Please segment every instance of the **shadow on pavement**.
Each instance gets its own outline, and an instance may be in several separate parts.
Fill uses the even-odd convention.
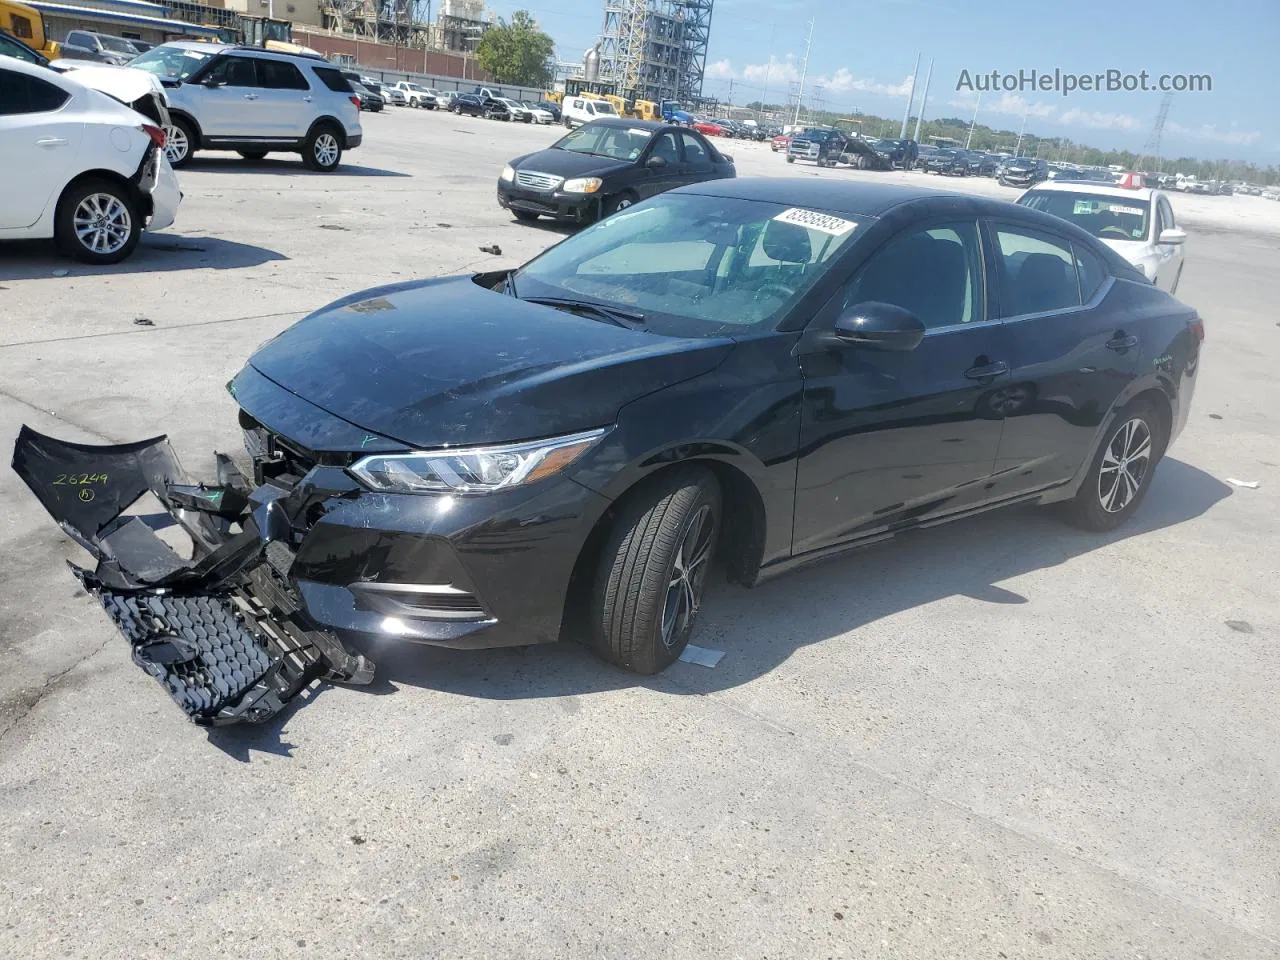
[[[254,174],[326,177],[379,177],[410,178],[412,174],[348,163],[344,160],[336,170],[326,173],[313,171],[306,167],[296,155],[282,154],[280,160],[269,157],[256,161],[250,161],[234,155],[226,156],[213,156],[197,154],[183,170],[237,174]]]
[[[1230,488],[1210,475],[1179,460],[1164,459],[1143,505],[1129,524],[1109,534],[1094,534],[1065,525],[1049,509],[1020,506],[927,530],[790,573],[750,590],[716,580],[711,586],[692,640],[695,644],[717,635],[726,624],[747,624],[751,627],[712,643],[727,654],[715,669],[677,666],[680,676],[639,677],[607,665],[582,646],[567,643],[503,650],[465,652],[384,642],[368,651],[379,667],[375,688],[405,684],[469,696],[503,700],[568,696],[638,686],[673,694],[702,694],[743,685],[773,670],[800,647],[825,641],[886,617],[950,596],[961,595],[999,605],[1028,603],[1027,599],[996,584],[1033,571],[1058,566],[1103,546],[1194,520],[1230,494]],[[810,597],[828,597],[826,604],[815,607]]]
[[[224,270],[250,268],[269,262],[290,259],[284,255],[267,248],[211,237],[197,237],[165,233],[149,234],[144,232],[135,251],[127,260],[114,265],[96,266],[61,257],[51,241],[21,241],[0,245],[0,282],[54,277],[64,271],[69,278],[102,275],[116,276],[140,273],[153,273],[197,269]]]

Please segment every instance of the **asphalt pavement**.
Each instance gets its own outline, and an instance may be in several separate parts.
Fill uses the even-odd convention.
[[[753,591],[713,584],[693,642],[726,653],[715,669],[681,663],[655,679],[625,675],[570,644],[472,653],[385,644],[373,688],[319,687],[275,724],[209,733],[188,724],[166,695],[130,662],[125,644],[64,568],[78,553],[9,470],[0,472],[0,950],[4,958],[407,957],[825,958],[1280,958],[1280,399],[1279,248],[1274,237],[1190,221],[1181,298],[1201,310],[1208,337],[1193,412],[1133,523],[1112,535],[1087,535],[1034,508],[1017,508],[933,530],[781,578]],[[365,119],[365,143],[335,176],[310,174],[291,156],[251,165],[230,154],[201,157],[180,175],[185,198],[173,230],[147,237],[131,262],[100,270],[60,260],[42,243],[0,248],[0,438],[14,438],[21,423],[74,441],[119,442],[167,433],[193,473],[241,442],[226,382],[258,344],[330,299],[376,284],[517,264],[565,235],[562,227],[517,224],[495,204],[494,181],[504,161],[551,141],[559,131],[395,108]],[[788,167],[765,147],[736,148],[741,173],[875,179],[879,174]]]

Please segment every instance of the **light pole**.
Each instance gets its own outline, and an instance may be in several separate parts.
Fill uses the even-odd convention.
[[[968,133],[965,146],[965,150],[969,150],[970,146],[981,100],[981,93],[979,93],[973,116]]]
[[[807,67],[813,35],[815,21],[812,17],[809,23],[809,31],[806,43],[805,54],[802,65],[802,72],[800,80],[795,112],[793,120],[793,125],[798,125],[804,93],[804,87],[807,74]]]
[[[1024,110],[1024,112],[1017,141],[1015,146],[1014,157],[1021,157],[1021,149],[1029,105]]]
[[[921,57],[918,53],[912,77],[908,100],[901,127],[899,139],[905,139],[912,105],[914,98],[915,83],[918,76],[918,69]]]
[[[919,142],[920,129],[927,101],[934,59],[931,58],[928,69],[926,79],[926,83],[923,92],[920,108],[917,114],[917,118],[913,138],[917,142]]]

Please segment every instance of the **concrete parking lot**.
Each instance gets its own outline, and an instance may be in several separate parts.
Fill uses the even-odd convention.
[[[572,645],[467,653],[386,644],[372,689],[320,687],[277,724],[209,733],[189,725],[160,689],[129,661],[126,644],[64,568],[78,553],[9,470],[0,481],[0,957],[369,957],[864,958],[1280,958],[1280,378],[1280,244],[1256,198],[1194,198],[1227,214],[1185,213],[1191,236],[1180,295],[1205,317],[1206,351],[1190,425],[1164,461],[1135,523],[1110,535],[1086,535],[1033,508],[1017,508],[910,537],[747,590],[714,585],[693,642],[726,652],[714,670],[682,663],[654,679],[623,674]],[[505,160],[548,143],[561,131],[398,109],[365,118],[366,142],[335,176],[308,174],[292,156],[249,165],[233,155],[205,154],[180,175],[186,197],[173,230],[146,237],[130,262],[100,270],[60,260],[42,243],[0,249],[0,437],[10,442],[23,422],[66,439],[112,443],[168,433],[193,473],[241,442],[226,382],[256,345],[330,299],[374,284],[517,264],[564,235],[560,227],[517,224],[495,204],[494,179]],[[996,191],[993,185],[786,165],[764,146],[734,145],[742,175],[911,178],[928,186]]]

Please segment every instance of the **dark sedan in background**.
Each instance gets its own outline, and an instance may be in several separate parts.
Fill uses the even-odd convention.
[[[1047,161],[1043,159],[1023,158],[1014,158],[1005,162],[998,172],[997,180],[1002,185],[1026,188],[1045,180],[1049,179],[1049,170]]]
[[[697,131],[659,122],[618,118],[594,120],[572,131],[548,149],[514,159],[502,171],[497,184],[498,203],[521,220],[533,221],[543,216],[574,222],[591,222],[647,198],[682,185],[737,176],[732,157],[721,152]]]
[[[253,486],[223,457],[217,484],[186,485],[165,439],[105,447],[64,443],[23,428],[13,464],[64,530],[99,557],[98,570],[79,573],[133,644],[135,658],[201,722],[263,719],[317,675],[367,682],[373,667],[345,651],[339,637],[478,648],[581,638],[619,667],[652,674],[674,662],[688,643],[716,552],[731,579],[744,585],[822,557],[1011,503],[1059,503],[1076,525],[1110,531],[1134,515],[1166,450],[1187,422],[1205,330],[1196,312],[1158,289],[1098,239],[1060,218],[999,201],[878,184],[756,179],[707,182],[664,194],[570,236],[517,270],[405,282],[356,293],[312,314],[261,347],[230,384],[253,465]],[[191,560],[173,553],[146,524],[120,515],[150,489],[180,524],[203,535]],[[301,682],[254,692],[295,656],[321,660]],[[236,669],[204,661],[222,674],[214,690],[194,667],[212,634]],[[259,696],[248,716],[236,697]]]
[[[449,110],[458,115],[467,115],[499,120],[511,120],[511,114],[506,104],[500,100],[480,94],[461,94],[452,100]]]
[[[955,176],[968,176],[970,172],[970,160],[965,151],[951,148],[943,148],[929,155],[922,160],[920,165],[924,172]]]

